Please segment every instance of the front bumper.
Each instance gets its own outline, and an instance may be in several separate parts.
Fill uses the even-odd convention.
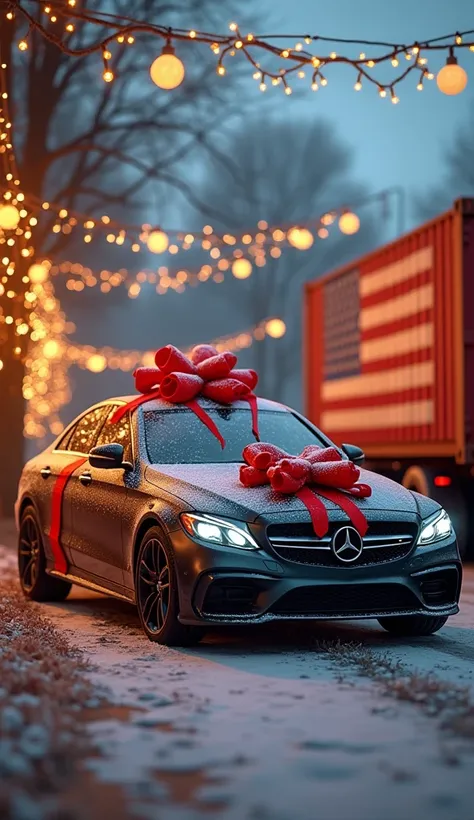
[[[417,614],[442,616],[457,614],[461,585],[462,569],[455,537],[449,538],[430,547],[413,548],[407,557],[372,566],[353,566],[330,567],[304,565],[284,560],[274,553],[269,543],[261,550],[250,551],[207,545],[191,540],[182,530],[171,533],[179,580],[180,620],[185,625],[260,623],[272,620],[373,618],[395,615]]]

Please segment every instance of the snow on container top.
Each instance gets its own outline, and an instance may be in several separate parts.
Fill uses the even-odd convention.
[[[307,284],[305,291],[305,363],[307,416],[338,443],[349,442],[360,445],[370,457],[455,457],[458,462],[473,461],[474,403],[474,201],[460,199],[450,211],[397,240],[322,278]]]

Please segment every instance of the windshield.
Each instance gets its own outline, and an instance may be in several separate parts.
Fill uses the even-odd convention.
[[[219,442],[191,410],[179,409],[167,411],[144,411],[146,448],[150,463],[157,464],[187,463],[191,464],[210,463],[242,462],[242,452],[244,447],[255,440],[251,430],[251,415],[249,410],[225,408],[207,410],[227,443],[223,451]],[[273,411],[259,411],[259,428],[261,441],[274,444],[291,454],[298,454],[307,445],[327,446],[325,442],[314,432],[290,412]]]

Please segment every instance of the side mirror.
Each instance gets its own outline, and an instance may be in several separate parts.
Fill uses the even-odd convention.
[[[360,466],[364,463],[365,459],[365,454],[361,448],[357,446],[349,444],[342,444],[342,449],[349,459],[351,461],[358,466]]]
[[[118,443],[108,444],[97,446],[90,451],[88,459],[91,466],[104,469],[121,469],[128,470],[133,469],[133,465],[123,460],[124,452],[123,444]]]

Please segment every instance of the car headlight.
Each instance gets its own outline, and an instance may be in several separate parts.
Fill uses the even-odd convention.
[[[191,536],[210,543],[242,549],[252,550],[260,547],[253,538],[245,524],[232,523],[227,521],[203,514],[182,513],[180,517],[181,523],[186,532]]]
[[[453,529],[451,519],[445,510],[441,510],[422,522],[422,527],[417,541],[417,545],[422,546],[430,544],[444,539],[453,533]]]

